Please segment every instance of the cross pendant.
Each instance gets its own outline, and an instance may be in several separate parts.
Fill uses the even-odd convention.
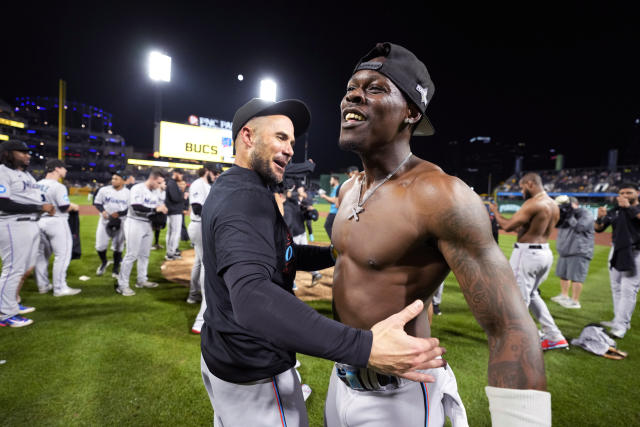
[[[355,222],[359,220],[358,214],[364,211],[364,208],[360,206],[356,206],[351,208],[351,214],[348,218],[348,220],[352,220],[350,219],[355,218]]]

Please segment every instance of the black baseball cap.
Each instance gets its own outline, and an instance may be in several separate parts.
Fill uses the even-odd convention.
[[[252,118],[257,117],[275,115],[284,115],[290,118],[294,127],[294,136],[297,137],[305,133],[309,126],[311,119],[310,113],[306,105],[301,100],[292,99],[275,102],[258,98],[254,98],[245,104],[237,110],[234,116],[232,126],[232,139],[235,140],[239,132],[246,123]]]
[[[128,178],[129,174],[127,170],[117,170],[112,172],[112,175],[116,175],[120,177],[124,180],[125,180]]]
[[[422,114],[422,119],[414,130],[413,135],[424,136],[434,135],[435,131],[425,113],[427,106],[433,95],[435,88],[425,65],[412,52],[401,46],[388,42],[377,44],[374,48],[361,58],[354,69],[353,74],[361,70],[371,70],[379,72],[391,80],[418,108]],[[370,60],[377,57],[386,57],[384,62],[372,61]]]
[[[48,159],[46,163],[46,170],[50,172],[55,170],[57,167],[66,168],[66,165],[61,160],[57,159]]]
[[[347,172],[350,173],[355,172],[359,172],[359,171],[358,167],[354,166],[350,166],[347,168]]]
[[[30,149],[26,144],[25,142],[17,140],[10,140],[0,144],[0,151],[26,151],[24,152],[30,151]]]

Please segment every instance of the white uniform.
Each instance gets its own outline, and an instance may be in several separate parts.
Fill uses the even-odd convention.
[[[68,213],[60,211],[60,206],[70,206],[67,188],[59,182],[49,179],[41,179],[37,184],[44,197],[44,202],[55,205],[55,212],[53,216],[46,214],[42,216],[39,222],[40,233],[40,243],[37,256],[35,274],[38,287],[41,293],[45,293],[50,286],[48,274],[48,264],[50,256],[54,253],[54,260],[52,278],[54,295],[67,289],[66,274],[71,258],[73,242],[72,235],[68,222]]]
[[[194,264],[192,269],[190,289],[190,296],[195,295],[194,288],[199,289],[201,296],[201,307],[191,331],[200,332],[204,321],[203,315],[206,310],[206,300],[204,297],[204,266],[202,265],[203,255],[203,248],[201,222],[201,217],[193,212],[192,206],[190,215],[191,221],[188,227],[189,237],[194,246],[195,254]],[[203,207],[210,190],[211,186],[203,176],[192,183],[189,192],[189,204],[199,204]]]
[[[153,232],[151,223],[148,217],[161,203],[158,191],[151,191],[147,187],[145,182],[134,185],[130,191],[127,219],[125,223],[125,239],[127,243],[127,249],[126,254],[123,260],[118,278],[118,285],[121,290],[130,288],[129,283],[129,278],[134,262],[137,262],[137,283],[139,284],[147,282],[148,261],[153,239]],[[148,213],[138,213],[132,207],[132,205],[141,205],[152,210]]]
[[[109,185],[100,189],[97,194],[94,203],[102,205],[105,211],[110,215],[116,212],[126,211],[128,208],[130,194],[130,190],[124,186],[118,191],[113,186]],[[96,233],[96,238],[95,249],[99,252],[107,250],[110,237],[107,233],[106,228],[109,220],[100,215]],[[119,231],[113,236],[111,247],[112,251],[123,252],[125,241],[125,235],[124,230],[126,217],[120,217],[122,222]]]
[[[19,309],[16,292],[22,277],[28,269],[34,266],[40,237],[40,231],[36,221],[40,218],[38,213],[11,213],[0,211],[0,256],[2,260],[2,273],[0,277],[0,320],[5,320],[19,313]],[[0,164],[0,198],[7,198],[16,203],[42,205],[43,198],[39,188],[33,176],[27,172],[17,169],[12,169]]]
[[[331,375],[325,406],[325,427],[400,426],[404,427],[443,426],[446,417],[450,418],[453,427],[468,427],[466,411],[458,392],[456,379],[450,366],[422,371],[436,378],[434,383],[420,383],[396,377],[379,374],[367,368],[360,369],[348,365],[336,364]]]

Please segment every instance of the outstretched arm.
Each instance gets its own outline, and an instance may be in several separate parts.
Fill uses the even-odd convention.
[[[526,307],[509,264],[492,237],[489,221],[481,201],[467,186],[461,183],[452,184],[448,203],[443,203],[438,232],[439,248],[456,277],[471,311],[488,336],[489,352],[488,382],[490,386],[506,388],[546,390],[546,380],[543,359],[536,328]]]

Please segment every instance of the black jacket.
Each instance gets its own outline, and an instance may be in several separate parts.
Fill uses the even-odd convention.
[[[172,215],[181,214],[184,209],[184,194],[179,188],[175,180],[170,178],[166,180],[166,193],[165,204],[168,210],[168,215]]]

